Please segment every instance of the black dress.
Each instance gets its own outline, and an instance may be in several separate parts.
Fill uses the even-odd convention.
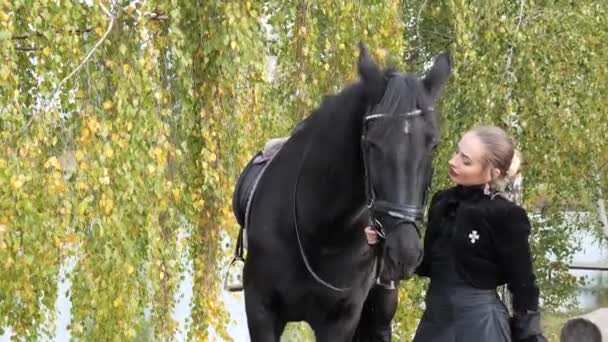
[[[498,296],[495,289],[481,289],[471,286],[460,276],[455,267],[452,251],[452,241],[455,213],[459,203],[455,203],[442,222],[441,235],[436,239],[431,247],[430,256],[430,277],[431,281],[425,300],[426,308],[413,341],[418,342],[511,342],[511,335],[508,311]]]

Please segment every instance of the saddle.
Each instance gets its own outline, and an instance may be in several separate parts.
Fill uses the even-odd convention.
[[[258,152],[254,156],[248,163],[238,178],[233,195],[232,205],[234,214],[240,226],[234,258],[228,267],[224,281],[224,288],[233,292],[240,291],[243,289],[242,274],[244,263],[244,251],[247,247],[247,233],[246,229],[248,226],[251,205],[259,182],[266,168],[282,147],[289,137],[272,139],[267,142],[263,150]]]
[[[272,139],[267,142],[263,150],[256,153],[252,159],[248,163],[240,175],[235,186],[232,203],[233,211],[240,226],[246,229],[248,220],[249,209],[257,187],[257,185],[262,176],[265,169],[268,164],[280,150],[288,138],[280,138]]]

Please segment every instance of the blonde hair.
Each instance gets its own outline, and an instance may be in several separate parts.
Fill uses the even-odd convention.
[[[503,191],[507,186],[519,174],[522,161],[520,152],[515,149],[515,143],[513,138],[502,129],[496,126],[479,126],[471,130],[480,140],[484,146],[486,151],[484,161],[487,166],[499,171],[497,177],[492,169],[492,179],[489,185],[495,190]]]

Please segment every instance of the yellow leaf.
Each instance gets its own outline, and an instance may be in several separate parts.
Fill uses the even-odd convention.
[[[50,55],[51,51],[51,50],[48,46],[43,49],[43,53],[47,58]]]
[[[127,274],[130,275],[134,272],[134,267],[130,265],[128,265],[127,268]]]
[[[61,165],[58,159],[54,156],[50,158],[45,162],[44,167],[47,168],[47,169],[52,167],[53,168],[57,170],[59,170],[61,169]]]
[[[105,101],[104,101],[103,105],[103,109],[107,111],[111,111],[113,107],[113,102],[111,100],[107,100]]]
[[[155,147],[153,150],[153,154],[156,159],[160,159],[160,158],[162,155],[163,151],[159,147]]]
[[[6,225],[4,224],[0,224],[0,234],[1,234],[5,233],[8,229]]]
[[[77,241],[77,236],[74,234],[67,234],[65,238],[65,241],[71,243],[73,243]]]
[[[76,160],[80,162],[84,157],[84,152],[82,150],[78,150],[75,152],[75,156]]]
[[[90,130],[88,128],[84,127],[81,130],[81,137],[83,140],[87,140],[90,136]]]
[[[107,200],[104,209],[104,214],[108,216],[111,214],[113,207],[113,201],[111,200]]]
[[[16,177],[18,176],[12,176],[11,179],[11,186],[12,186],[14,190],[19,190],[23,185],[23,180],[22,176]]]
[[[27,284],[24,288],[23,290],[24,296],[25,298],[29,299],[33,298],[34,294],[33,287],[31,284]]]
[[[387,54],[387,53],[386,49],[381,48],[377,48],[376,50],[375,48],[375,53],[379,60],[384,60]]]
[[[156,168],[153,164],[148,164],[147,167],[148,172],[151,174],[153,174],[155,172]]]
[[[113,149],[110,147],[106,147],[106,149],[104,151],[104,156],[107,158],[111,158],[113,155]]]
[[[90,130],[91,132],[95,132],[99,129],[100,125],[98,121],[94,118],[92,117],[88,119],[86,125]],[[104,109],[106,108],[104,102]]]
[[[77,190],[82,191],[89,189],[86,183],[82,181],[78,181],[75,186]]]

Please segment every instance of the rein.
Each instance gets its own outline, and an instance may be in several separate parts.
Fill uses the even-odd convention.
[[[299,248],[300,254],[308,271],[315,280],[320,284],[332,290],[339,292],[344,292],[349,290],[353,287],[347,287],[343,288],[337,287],[322,279],[313,269],[310,263],[304,250],[299,231],[297,216],[297,192],[300,179],[302,172],[303,166],[309,151],[312,145],[313,139],[311,138],[308,142],[297,174],[294,189],[293,204],[294,202],[293,210],[293,214],[295,231]]]
[[[383,212],[394,218],[398,219],[398,223],[405,222],[412,224],[420,237],[421,234],[418,222],[422,221],[423,215],[423,208],[410,205],[403,205],[382,200],[377,200],[369,174],[369,166],[368,157],[366,151],[366,123],[373,120],[399,116],[411,117],[422,115],[422,110],[418,109],[410,112],[391,115],[392,114],[380,113],[365,116],[361,139],[361,146],[364,165],[364,175],[366,190],[366,200],[369,213],[369,222],[370,226],[379,228],[379,235],[384,238],[385,236],[380,222],[375,216],[375,212]],[[310,263],[303,246],[297,216],[297,199],[298,187],[304,164],[314,139],[310,138],[303,154],[296,178],[294,189],[293,202],[293,210],[294,226],[300,254],[307,269],[311,276],[320,284],[336,292],[344,292],[349,290],[353,287],[338,287],[324,280],[315,272]],[[385,285],[380,282],[379,277],[382,267],[383,253],[376,253],[376,262],[374,263],[376,283],[381,285]],[[394,289],[394,283],[392,280],[390,286]]]

